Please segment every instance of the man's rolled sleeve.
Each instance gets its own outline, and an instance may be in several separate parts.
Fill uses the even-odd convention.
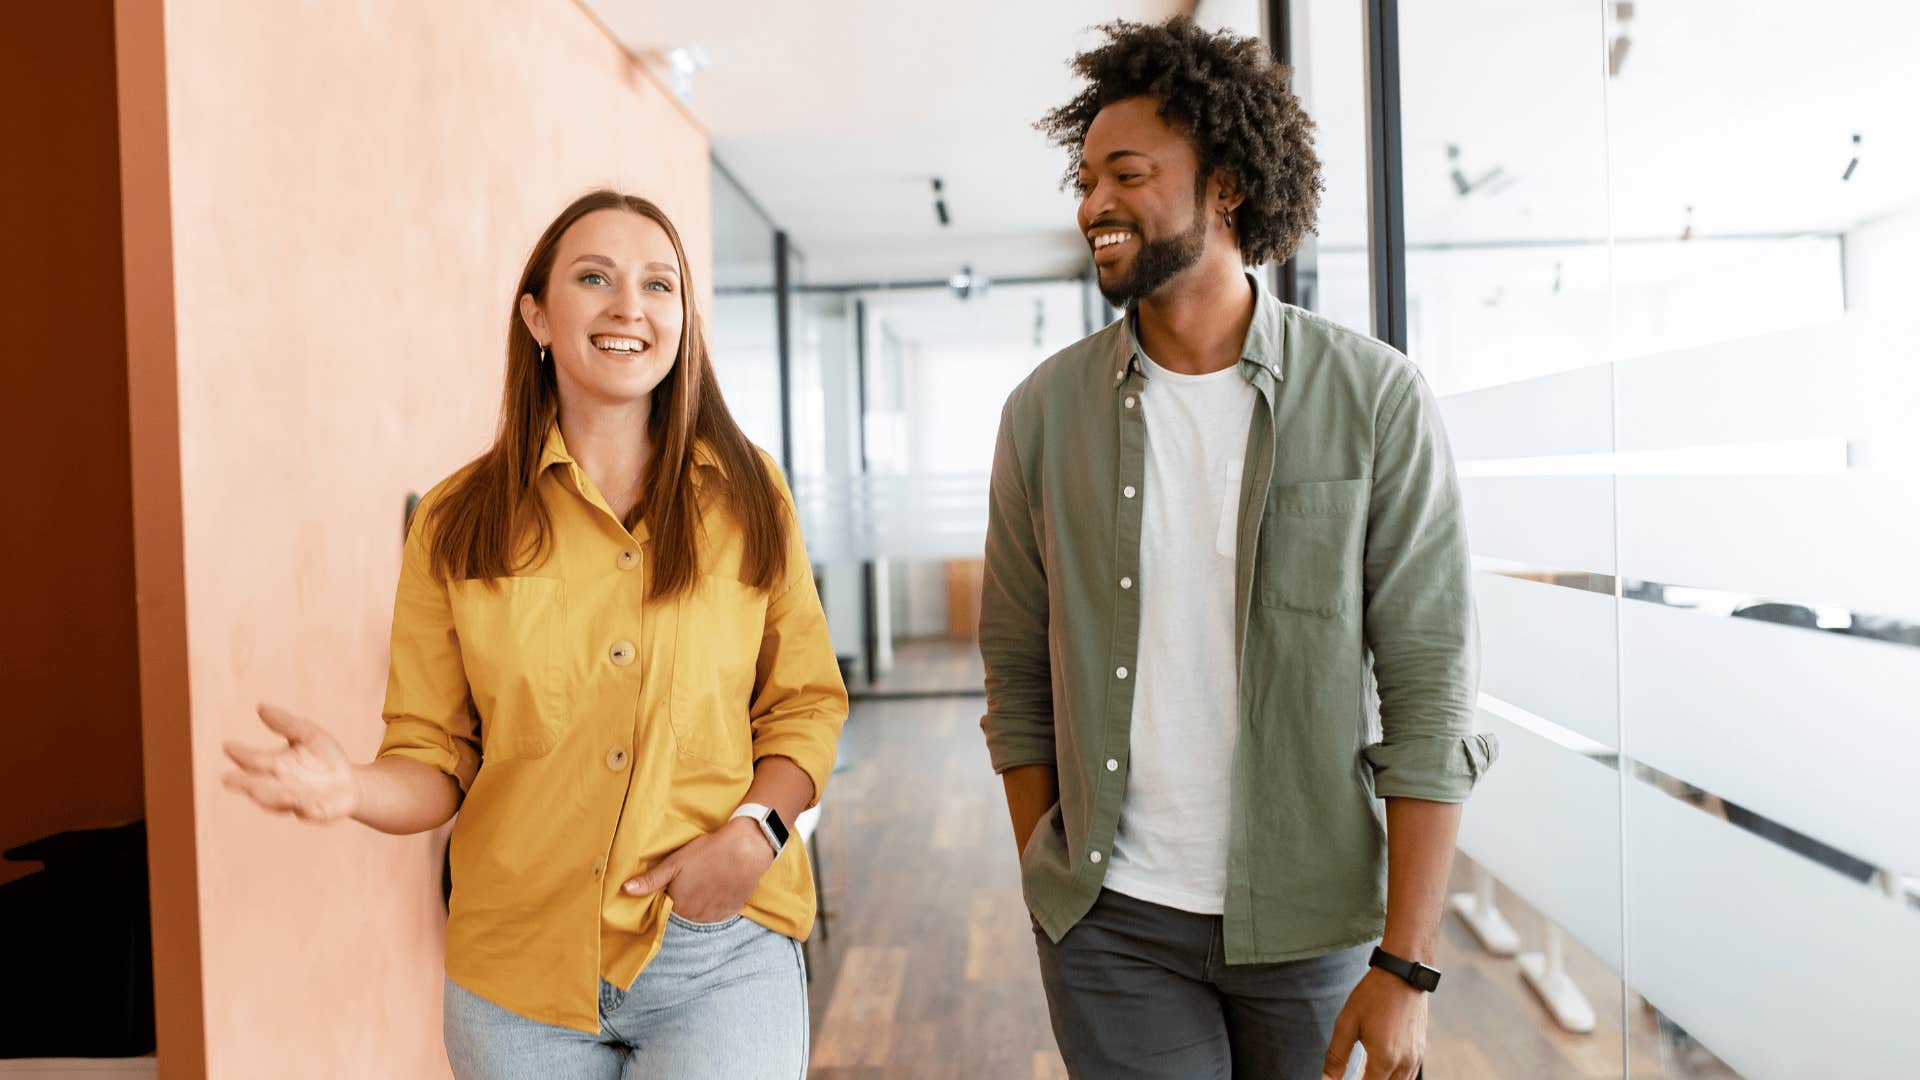
[[[429,765],[456,779],[463,792],[470,788],[481,764],[481,745],[446,586],[430,573],[430,554],[424,536],[424,501],[417,511],[404,546],[392,625],[389,676],[383,715],[386,726],[378,757],[405,757]]]
[[[1473,732],[1478,680],[1478,634],[1471,592],[1471,561],[1460,492],[1436,401],[1418,371],[1407,365],[1388,393],[1375,436],[1374,469],[1365,554],[1365,631],[1379,693],[1382,739],[1363,752],[1374,773],[1376,795],[1461,803],[1498,755],[1495,737]]]
[[[787,757],[809,775],[814,789],[809,808],[818,803],[834,767],[838,740],[850,707],[804,543],[784,479],[778,485],[789,516],[788,583],[769,603],[756,671],[750,714],[754,762],[773,756]],[[768,463],[777,480],[779,471]]]
[[[995,773],[1026,765],[1056,765],[1051,675],[1048,640],[1048,590],[1043,560],[1032,526],[1031,510],[1013,429],[1013,399],[1002,412],[991,474],[979,642],[985,671],[987,710],[981,722]]]

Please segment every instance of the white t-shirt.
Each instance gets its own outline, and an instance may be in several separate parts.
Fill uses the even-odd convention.
[[[1173,373],[1145,360],[1146,386],[1139,395],[1147,434],[1139,579],[1141,624],[1129,749],[1130,759],[1120,817],[1104,885],[1144,901],[1195,913],[1220,914],[1224,906],[1231,807],[1230,784],[1238,721],[1238,674],[1234,643],[1234,585],[1240,487],[1252,415],[1259,393],[1235,366],[1199,376]]]

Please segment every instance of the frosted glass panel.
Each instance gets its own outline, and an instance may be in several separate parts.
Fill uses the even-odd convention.
[[[1463,814],[1460,848],[1613,968],[1620,964],[1619,794],[1617,773],[1606,765],[1576,753],[1482,709],[1477,720],[1481,730],[1496,734],[1502,745],[1500,762],[1481,781]]]
[[[1708,616],[1647,603],[1627,602],[1622,607],[1623,664],[1632,677],[1624,685],[1624,706],[1632,719],[1634,757],[1775,821],[1857,856],[1920,874],[1920,726],[1914,715],[1920,696],[1920,649],[1758,621]]]
[[[1619,493],[1622,575],[1628,578],[1734,592],[1811,605],[1835,605],[1883,615],[1920,615],[1920,573],[1913,560],[1920,547],[1920,475],[1846,473],[1832,476],[1622,477]]]
[[[1610,366],[1600,365],[1453,395],[1442,400],[1443,416],[1456,460],[1528,458],[1556,455],[1605,453],[1612,448]]]
[[[1613,497],[1611,477],[1476,477],[1462,480],[1472,553],[1553,571],[1586,571],[1611,573],[1613,564]]]
[[[1920,911],[1636,780],[1629,784],[1627,856],[1633,979],[1637,991],[1749,1080],[1804,1080],[1811,1077],[1893,1078],[1911,1076],[1920,1057],[1920,986],[1913,962],[1920,954]]]
[[[1628,451],[1834,437],[1855,439],[1920,430],[1920,365],[1912,331],[1918,311],[1855,313],[1817,326],[1711,344],[1698,348],[1623,361],[1619,366],[1619,449]]]
[[[813,559],[980,559],[984,548],[988,479],[985,473],[799,477],[793,487],[809,549]]]
[[[1616,644],[1615,601],[1612,596],[1481,572],[1474,577],[1483,646],[1482,690],[1611,748],[1616,747],[1618,708],[1614,662]]]

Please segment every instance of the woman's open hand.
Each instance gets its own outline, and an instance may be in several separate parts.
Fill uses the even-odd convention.
[[[256,712],[268,728],[285,739],[286,745],[263,749],[228,741],[223,748],[238,769],[224,774],[223,785],[244,794],[269,811],[291,814],[306,822],[323,823],[349,817],[356,811],[361,797],[355,771],[338,741],[320,726],[280,708],[262,704]]]

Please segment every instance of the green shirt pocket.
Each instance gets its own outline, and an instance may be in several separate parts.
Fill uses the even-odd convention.
[[[1270,487],[1259,543],[1255,593],[1262,606],[1326,618],[1340,617],[1353,607],[1359,595],[1370,479],[1359,479],[1275,484]]]

